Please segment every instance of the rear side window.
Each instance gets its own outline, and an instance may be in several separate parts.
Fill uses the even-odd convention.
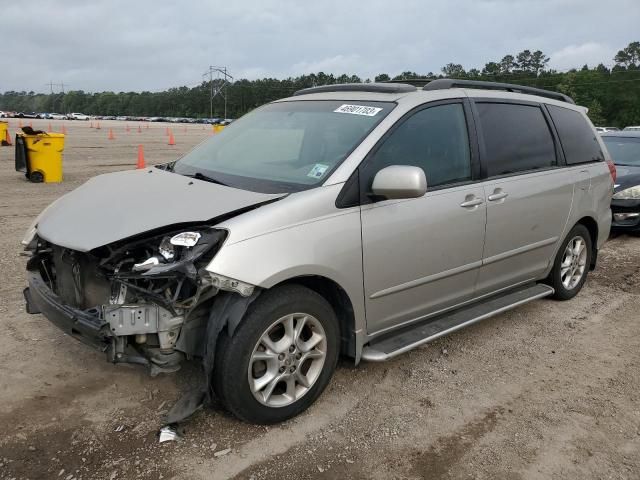
[[[400,125],[384,142],[364,166],[363,176],[365,188],[370,188],[374,176],[379,170],[392,165],[407,165],[420,167],[424,170],[429,188],[471,180],[471,165],[469,141],[463,104],[456,103],[431,107],[418,111]]]
[[[477,107],[485,150],[484,159],[487,177],[490,177],[553,167],[557,164],[554,141],[547,122],[539,106],[495,103],[478,103]]]
[[[548,109],[558,132],[567,163],[569,165],[598,161],[604,161],[604,156],[595,134],[583,116],[578,112],[573,110],[555,106],[548,105]]]

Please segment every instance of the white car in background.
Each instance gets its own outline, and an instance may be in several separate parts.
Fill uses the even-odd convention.
[[[623,131],[640,131],[640,126],[628,126],[623,129]]]
[[[47,115],[49,119],[58,120],[64,120],[68,118],[67,115],[56,113],[51,113]]]
[[[82,113],[71,113],[67,115],[67,119],[72,120],[82,120],[86,121],[90,119],[90,116]]]

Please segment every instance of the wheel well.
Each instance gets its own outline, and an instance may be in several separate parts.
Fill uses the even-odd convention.
[[[585,226],[589,232],[591,238],[592,244],[592,253],[591,258],[590,271],[594,269],[596,265],[598,250],[597,246],[598,236],[598,225],[596,221],[591,217],[582,217],[577,223]]]
[[[341,354],[355,358],[355,317],[352,303],[349,297],[342,287],[332,280],[325,277],[312,275],[314,276],[304,276],[292,278],[275,285],[274,287],[281,285],[294,283],[302,285],[314,291],[322,296],[329,302],[335,313],[340,324],[341,342]]]

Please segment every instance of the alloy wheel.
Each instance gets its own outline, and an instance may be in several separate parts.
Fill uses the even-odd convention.
[[[311,389],[322,372],[327,352],[327,340],[325,332],[320,321],[311,315],[303,313],[293,313],[276,320],[261,336],[254,348],[250,358],[248,369],[248,380],[251,392],[261,404],[271,407],[284,407],[297,401]]]
[[[580,236],[576,236],[569,241],[565,249],[560,269],[560,276],[563,286],[568,290],[574,289],[580,282],[586,270],[587,252],[585,240]]]

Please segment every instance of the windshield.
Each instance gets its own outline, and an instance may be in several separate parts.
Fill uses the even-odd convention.
[[[604,136],[603,139],[609,152],[612,156],[613,160],[616,165],[632,166],[636,166],[640,167],[640,138],[628,137]]]
[[[268,193],[290,192],[304,190],[321,184],[340,163],[353,151],[372,130],[396,105],[388,102],[352,101],[306,101],[302,100],[268,104],[246,115],[188,153],[174,164],[173,171],[180,174],[196,176],[233,187]]]

